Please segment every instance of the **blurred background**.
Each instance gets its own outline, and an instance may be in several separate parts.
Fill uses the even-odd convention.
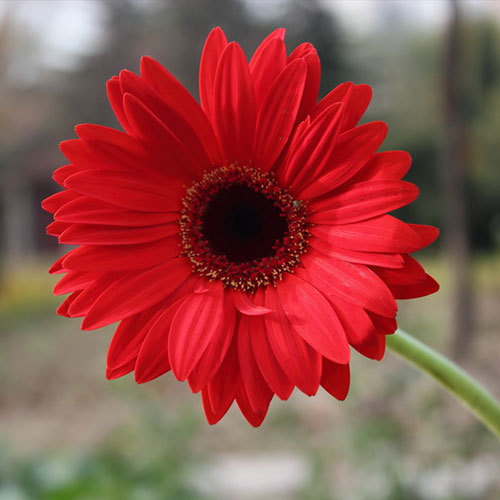
[[[73,125],[86,122],[118,126],[106,102],[105,81],[124,67],[138,72],[140,55],[148,54],[159,60],[196,95],[198,61],[205,37],[218,24],[250,54],[262,38],[275,27],[286,26],[288,50],[307,40],[315,44],[322,60],[322,95],[344,80],[373,85],[374,99],[364,120],[386,120],[390,130],[383,149],[407,149],[413,156],[413,166],[407,178],[422,189],[418,200],[399,214],[408,221],[437,225],[443,233],[439,241],[418,257],[443,286],[437,295],[400,304],[399,325],[456,360],[500,398],[500,174],[500,5],[499,1],[402,0],[2,0],[0,10],[0,500],[312,499],[373,500],[500,500],[500,453],[494,438],[435,383],[388,353],[381,364],[354,354],[352,387],[348,400],[340,404],[324,393],[310,399],[297,392],[287,404],[275,400],[261,429],[252,429],[234,408],[215,428],[205,424],[199,398],[168,375],[140,387],[129,377],[109,382],[104,378],[105,354],[113,328],[80,333],[78,321],[55,316],[58,300],[50,294],[55,280],[46,273],[49,263],[65,250],[43,232],[51,217],[40,210],[40,201],[57,190],[50,173],[66,161],[58,151],[57,142],[74,137]]]

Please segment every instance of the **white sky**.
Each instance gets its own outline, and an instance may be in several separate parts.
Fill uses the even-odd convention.
[[[102,29],[103,9],[96,0],[0,0],[0,18],[7,15],[17,20],[40,41],[37,51],[40,63],[45,66],[62,69],[69,68],[77,62],[78,56],[95,50],[102,41]],[[397,15],[399,29],[436,29],[446,20],[448,11],[448,0],[322,0],[338,17],[346,32],[355,37],[362,37],[377,27],[387,29],[388,23],[387,16],[393,14]],[[500,0],[462,0],[463,8],[473,15],[494,15],[500,20]],[[250,8],[255,8],[265,15],[266,10],[269,14],[284,4],[287,0],[246,0]],[[136,0],[146,4],[151,0]]]

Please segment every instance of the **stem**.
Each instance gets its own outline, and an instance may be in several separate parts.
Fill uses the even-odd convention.
[[[387,345],[392,351],[435,379],[458,399],[468,406],[480,421],[486,426],[500,439],[500,405],[491,394],[475,380],[450,360],[400,329],[398,329],[395,334],[387,336]]]

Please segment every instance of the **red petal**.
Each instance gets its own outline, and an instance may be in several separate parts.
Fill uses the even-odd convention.
[[[209,293],[199,294],[193,293],[188,296],[179,307],[174,317],[169,336],[169,358],[173,372],[178,380],[185,380],[193,370],[210,343],[214,340],[224,325],[225,320],[224,299],[224,292],[219,281],[218,286],[212,285]]]
[[[377,266],[387,268],[401,268],[403,265],[403,257],[399,254],[395,254],[379,253],[359,251],[349,250],[334,246],[324,240],[311,236],[308,242],[311,247],[330,257],[354,263]]]
[[[129,209],[147,212],[156,211],[161,212],[180,210],[184,190],[179,182],[171,183],[155,183],[149,179],[126,172],[99,170],[86,170],[69,177],[65,182],[66,187],[78,193]]]
[[[405,254],[405,266],[397,270],[375,269],[375,272],[387,283],[395,297],[399,299],[404,299],[420,297],[436,292],[439,288],[439,284],[430,276],[426,274],[423,268],[416,260]]]
[[[341,103],[347,104],[352,93],[355,85],[351,82],[344,82],[339,85],[332,90],[323,98],[316,105],[311,113],[311,118],[313,119],[316,117],[327,108],[333,104],[343,102]]]
[[[82,196],[63,205],[54,215],[55,219],[64,222],[96,224],[112,225],[117,226],[149,226],[168,223],[175,222],[179,219],[179,214],[175,212],[142,212],[127,210],[105,202],[84,196]]]
[[[69,308],[70,306],[76,299],[81,292],[79,291],[73,293],[63,301],[57,309],[56,312],[58,315],[70,318],[71,316],[69,313]]]
[[[224,50],[228,43],[224,33],[218,26],[211,31],[206,40],[201,57],[199,73],[199,87],[200,99],[202,107],[205,112],[209,117],[213,117],[214,99],[216,83],[216,75],[220,59]]]
[[[139,350],[135,366],[135,380],[139,383],[144,383],[160,376],[170,370],[170,365],[168,357],[168,335],[171,324],[180,302],[178,301],[165,310],[161,311],[154,317],[154,321],[150,323],[148,330]]]
[[[227,294],[225,294],[224,315],[224,320],[223,324],[214,334],[213,338],[196,365],[189,375],[188,380],[190,386],[193,393],[199,392],[214,376],[219,369],[225,358],[234,335],[236,326],[236,311]]]
[[[322,294],[308,282],[288,273],[285,278],[279,285],[277,289],[283,309],[291,325],[305,341],[323,356],[333,361],[343,364],[349,362],[349,348],[343,327],[331,306]]]
[[[435,227],[426,225],[413,224],[409,223],[408,225],[413,231],[413,232],[417,234],[420,239],[421,243],[420,249],[426,247],[432,243],[438,238],[439,234],[439,229]]]
[[[338,315],[346,333],[350,345],[356,346],[368,340],[376,334],[376,330],[370,317],[366,311],[360,306],[352,303],[339,297],[335,297],[331,302]]]
[[[265,307],[256,304],[247,294],[243,292],[239,292],[235,291],[232,295],[236,309],[241,313],[248,316],[258,316],[268,314],[272,310]]]
[[[78,296],[69,307],[68,314],[72,317],[81,317],[85,315],[90,308],[103,292],[107,290],[110,286],[120,279],[121,275],[117,273],[107,273],[95,281],[80,292]]]
[[[82,149],[78,144],[72,146],[72,154],[75,158],[72,163],[83,169],[91,169],[100,168],[121,172],[125,171],[137,178],[139,174],[146,176],[150,182],[164,183],[171,178],[175,178],[175,173],[169,175],[164,162],[155,161],[155,157],[146,152],[139,141],[134,137],[110,128],[96,125],[85,124],[74,128],[83,141],[86,148]]]
[[[382,180],[378,181],[369,181],[357,183],[334,195],[311,203],[310,208],[311,214],[308,219],[311,223],[322,224],[346,224],[361,221],[381,215],[401,207],[410,203],[417,198],[419,191],[415,185],[408,182],[395,180]]]
[[[246,163],[253,159],[253,148],[256,120],[256,109],[254,93],[247,62],[241,47],[233,41],[224,50],[220,59],[215,80],[213,122],[217,135],[225,153],[225,158],[228,163],[237,162]]]
[[[58,274],[62,273],[67,272],[70,270],[63,265],[63,261],[77,250],[78,249],[74,249],[72,250],[55,261],[49,269],[49,274]]]
[[[62,277],[59,281],[55,286],[53,290],[53,295],[62,295],[71,292],[85,289],[90,284],[102,276],[102,273],[94,272],[70,272]]]
[[[250,339],[253,353],[259,368],[266,382],[271,389],[279,398],[284,400],[288,399],[293,389],[293,385],[290,381],[287,375],[280,366],[273,352],[268,339],[263,316],[259,316],[252,318],[252,332]]]
[[[328,192],[338,187],[351,178],[362,168],[375,153],[382,143],[387,133],[387,125],[383,122],[371,122],[352,129],[338,136],[335,146],[330,156],[331,160],[325,168],[325,173],[319,178],[314,180],[297,196],[301,199],[308,199],[316,197]]]
[[[108,158],[104,153],[109,151],[126,153],[136,157],[144,156],[144,152],[139,143],[134,137],[128,134],[106,126],[91,124],[80,124],[75,127],[75,131],[88,148],[90,152],[99,157],[107,163]],[[103,147],[107,144],[107,148]],[[102,155],[97,153],[103,153]]]
[[[388,151],[384,152],[376,153],[373,157],[360,171],[357,177],[357,180],[398,180],[404,177],[410,168],[412,160],[410,154],[405,151]]]
[[[166,261],[178,256],[181,252],[180,247],[180,240],[177,236],[173,236],[156,241],[137,245],[83,246],[76,249],[65,257],[64,255],[64,267],[70,270],[77,271],[97,271],[101,272],[118,271],[130,271],[136,269],[143,269],[162,264]]]
[[[46,234],[49,235],[53,236],[58,237],[66,230],[72,225],[69,223],[62,222],[58,221],[54,221],[46,227]]]
[[[321,384],[324,389],[338,400],[343,400],[347,397],[350,381],[350,372],[348,364],[340,364],[334,363],[325,358],[323,361],[323,370]]]
[[[61,186],[63,186],[66,179],[67,178],[80,170],[78,167],[72,164],[68,164],[70,165],[65,165],[55,170],[52,176],[53,180]]]
[[[344,119],[342,124],[343,130],[348,130],[354,128],[358,123],[361,118],[368,107],[372,97],[373,92],[370,86],[365,84],[355,85],[351,94],[349,100],[344,117]]]
[[[143,341],[152,323],[156,318],[158,313],[148,310],[130,317],[121,321],[114,334],[108,349],[107,356],[106,378],[111,379],[120,377],[132,371],[135,365],[135,362]]]
[[[207,157],[200,159],[201,153],[194,157],[188,148],[189,144],[184,144],[165,124],[140,101],[131,94],[124,94],[124,108],[135,134],[149,153],[156,161],[157,165],[162,165],[169,177],[178,178],[189,183],[200,176],[204,170],[210,167]]]
[[[264,318],[268,339],[275,355],[283,370],[287,375],[292,383],[307,395],[314,395],[319,387],[321,371],[321,355],[303,341],[283,311],[276,289],[269,286],[266,290],[266,305],[274,311]],[[298,303],[296,308],[300,308],[302,304]],[[303,330],[302,325],[298,328]]]
[[[262,107],[257,122],[257,134],[255,140],[255,164],[261,169],[266,171],[271,169],[287,143],[297,119],[297,114],[302,97],[307,73],[307,66],[303,60],[298,60],[287,66],[274,81]]]
[[[185,259],[173,259],[165,264],[140,272],[132,272],[128,273],[102,293],[87,313],[82,325],[83,330],[92,330],[130,316],[146,309],[169,297],[191,274],[191,267]]]
[[[207,420],[212,425],[216,423],[223,417],[230,407],[235,398],[237,390],[240,384],[240,379],[238,371],[237,357],[235,350],[235,342],[232,342],[228,353],[222,365],[216,375],[210,382],[206,388],[202,390],[202,400]]]
[[[55,193],[42,201],[41,206],[44,210],[50,213],[54,213],[59,210],[62,206],[71,201],[78,198],[78,194],[77,194],[72,191],[64,190]]]
[[[417,284],[405,285],[388,285],[394,296],[398,299],[409,299],[421,297],[429,295],[438,291],[440,287],[438,283],[431,276],[426,274],[425,279],[421,282]]]
[[[302,58],[306,61],[308,69],[307,74],[307,78],[302,101],[298,115],[298,118],[301,119],[310,114],[316,103],[320,86],[321,70],[320,60],[313,45],[309,43],[303,43],[296,48],[290,55],[287,62],[290,63],[296,59]]]
[[[368,314],[370,317],[378,334],[386,335],[394,333],[397,328],[397,323],[395,317],[386,317],[378,315],[372,312],[368,311]]]
[[[207,388],[210,404],[216,414],[224,414],[233,402],[238,388],[241,383],[240,379],[238,362],[236,344],[236,339],[233,335],[233,340],[231,344],[222,364],[217,373],[209,383]]]
[[[366,357],[379,361],[384,357],[386,344],[386,340],[385,335],[375,334],[377,335],[372,336],[363,343],[353,346],[356,350]]]
[[[98,225],[90,224],[73,224],[63,230],[59,237],[59,242],[69,244],[100,245],[124,245],[145,243],[162,239],[177,234],[179,230],[178,225],[173,223],[146,227],[137,227],[129,228],[117,226]]]
[[[207,117],[197,102],[185,88],[159,63],[149,57],[143,57],[141,60],[141,75],[151,88],[161,96],[170,107],[175,110],[186,119],[196,133],[203,145],[212,163],[221,164],[222,159],[218,143],[211,125]]]
[[[240,367],[242,382],[245,387],[249,402],[253,410],[258,413],[265,413],[273,396],[273,392],[269,387],[264,378],[259,368],[252,349],[251,336],[253,333],[253,318],[242,316],[240,322],[237,336],[239,367]]]
[[[185,110],[173,106],[150,88],[146,81],[129,71],[123,69],[120,73],[120,82],[124,95],[129,94],[133,96],[171,132],[186,148],[190,155],[192,155],[196,164],[201,171],[211,165],[206,152],[196,132],[188,121]],[[143,137],[142,142],[149,144],[150,139]],[[163,156],[160,151],[160,158]]]
[[[255,52],[249,64],[249,66],[254,86],[257,108],[261,109],[275,79],[285,67],[287,58],[286,53],[286,48],[282,38],[276,30],[261,43]]]
[[[335,104],[328,108],[312,122],[302,135],[300,141],[294,149],[291,149],[289,154],[278,174],[280,181],[291,189],[297,191],[301,190],[308,184],[314,181],[324,170],[326,165],[331,162],[331,157],[336,141],[336,136],[342,115],[343,109],[341,104]]]
[[[307,271],[298,270],[297,274],[310,282],[334,303],[337,297],[385,316],[394,316],[397,310],[397,305],[391,293],[383,281],[372,271],[368,267],[323,257],[311,250],[302,260]]]
[[[257,427],[261,425],[267,413],[267,409],[264,411],[254,411],[250,403],[244,386],[241,383],[236,396],[237,403],[242,413],[246,419],[253,427]]]
[[[96,168],[103,165],[92,153],[86,144],[80,139],[71,139],[59,143],[59,148],[64,156],[76,167],[80,168],[83,164],[85,169],[91,168]]]
[[[124,111],[123,104],[123,94],[118,76],[114,76],[107,82],[106,87],[108,99],[115,115],[126,132],[131,133],[131,128],[127,118]]]
[[[369,220],[338,226],[323,225],[313,226],[309,231],[315,236],[335,246],[352,250],[363,251],[399,253],[410,253],[418,250],[425,246],[420,238],[409,225],[392,216],[384,215]]]

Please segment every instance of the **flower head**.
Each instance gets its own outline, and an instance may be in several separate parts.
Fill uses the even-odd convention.
[[[377,152],[388,130],[382,121],[356,126],[371,99],[371,87],[344,82],[319,101],[320,63],[314,47],[306,42],[287,55],[284,43],[284,30],[276,30],[262,42],[248,64],[241,48],[216,27],[208,36],[201,59],[199,84],[201,106],[166,69],[149,57],[142,58],[140,76],[124,70],[107,83],[108,99],[125,132],[97,125],[77,125],[78,139],[64,141],[60,148],[70,163],[55,171],[54,178],[64,189],[44,201],[43,207],[55,215],[48,231],[63,243],[78,245],[55,263],[50,272],[64,274],[54,290],[56,294],[71,293],[57,310],[60,315],[83,318],[82,329],[91,330],[119,321],[108,351],[107,378],[114,379],[135,370],[136,382],[145,382],[171,370],[178,380],[187,380],[193,392],[200,392],[208,422],[217,423],[235,400],[251,425],[261,425],[273,395],[286,400],[295,387],[312,396],[321,386],[338,399],[345,399],[348,390],[350,346],[369,358],[382,359],[386,335],[396,331],[396,299],[418,297],[437,291],[438,285],[409,254],[429,245],[439,234],[433,227],[405,223],[387,213],[413,201],[419,195],[416,186],[401,180],[410,166],[410,156],[404,151]]]

